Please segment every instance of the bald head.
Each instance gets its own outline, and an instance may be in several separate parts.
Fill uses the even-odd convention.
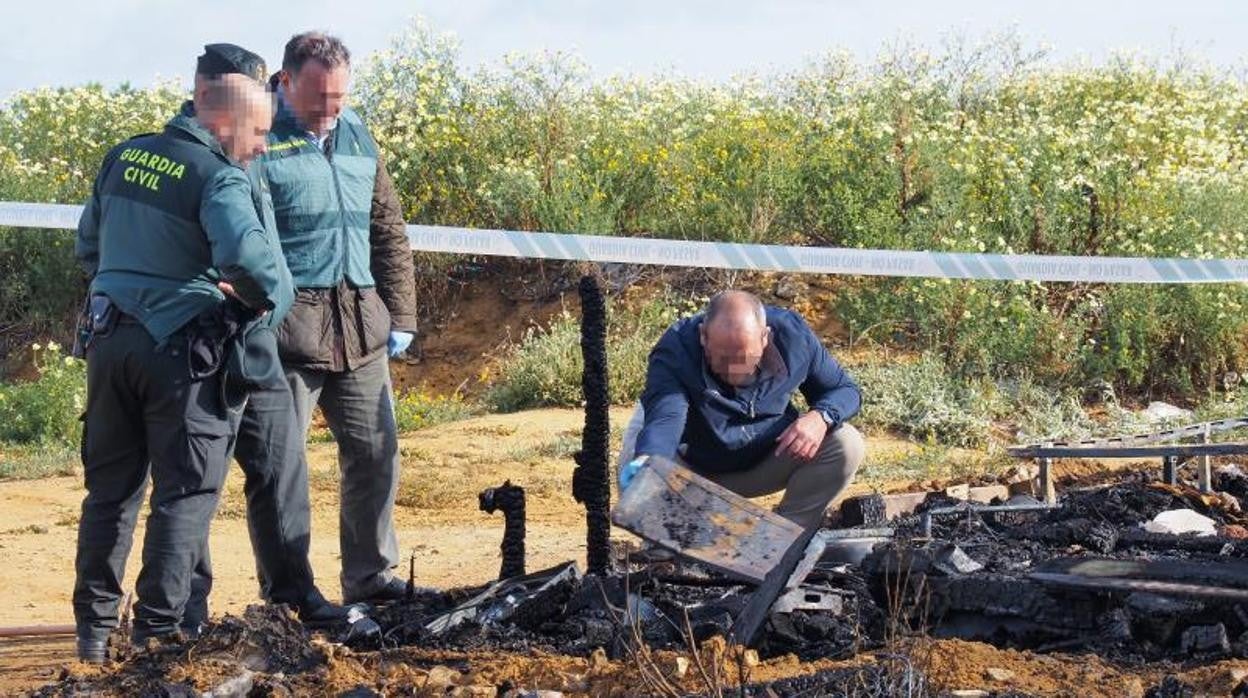
[[[735,387],[743,387],[753,382],[769,339],[764,306],[755,295],[743,291],[728,290],[715,295],[708,304],[701,328],[701,340],[706,360],[712,371],[720,380]]]

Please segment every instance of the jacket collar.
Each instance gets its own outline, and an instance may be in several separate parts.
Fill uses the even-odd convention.
[[[276,108],[273,121],[273,126],[275,130],[279,126],[284,129],[301,132],[307,131],[300,126],[296,117],[285,97],[284,92],[279,86],[276,90]]]

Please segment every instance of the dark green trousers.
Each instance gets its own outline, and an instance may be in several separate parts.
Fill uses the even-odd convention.
[[[123,320],[110,335],[94,339],[87,352],[88,384],[82,451],[86,491],[79,528],[73,603],[79,639],[103,639],[117,626],[125,562],[130,550],[134,528],[149,476],[151,481],[150,509],[142,551],[142,567],[136,583],[133,641],[171,633],[179,627],[191,589],[192,569],[205,542],[224,478],[231,437],[230,419],[222,397],[219,374],[192,381],[187,360],[185,339],[176,335],[160,350],[143,326]]]

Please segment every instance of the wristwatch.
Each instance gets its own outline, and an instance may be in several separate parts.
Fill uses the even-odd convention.
[[[838,423],[838,421],[829,410],[819,409],[814,410],[817,412],[829,428],[834,428]]]

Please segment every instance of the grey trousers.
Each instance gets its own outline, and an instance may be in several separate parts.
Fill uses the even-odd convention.
[[[254,390],[248,396],[245,408],[237,420],[233,453],[245,476],[244,492],[246,496],[248,529],[256,562],[261,597],[272,603],[285,603],[300,611],[314,608],[325,601],[316,586],[309,559],[310,531],[310,510],[304,435],[305,429],[298,419],[289,385],[284,383],[278,387]],[[208,541],[205,541],[193,575],[191,594],[183,619],[183,629],[193,636],[209,616],[208,600],[213,580]]]
[[[789,457],[770,456],[749,470],[726,473],[698,473],[710,480],[744,497],[755,497],[784,491],[784,495],[775,508],[776,513],[804,527],[815,525],[822,521],[827,507],[849,485],[865,457],[865,442],[861,434],[851,424],[843,424],[827,434],[814,458],[809,461],[799,461]],[[623,443],[618,462],[621,466],[633,459],[637,436],[644,424],[644,413],[639,404],[624,432]]]
[[[393,579],[392,569],[398,564],[398,545],[393,523],[393,511],[399,476],[399,453],[388,361],[383,357],[350,371],[332,372],[287,368],[286,372],[294,398],[296,412],[305,442],[314,407],[320,405],[338,447],[340,472],[340,518],[341,584],[344,603],[365,599]]]

